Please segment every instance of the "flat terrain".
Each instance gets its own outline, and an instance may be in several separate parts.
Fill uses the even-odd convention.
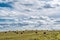
[[[34,31],[33,30],[29,31],[26,31],[28,30],[24,31],[12,31],[4,32],[0,32],[0,40],[60,40],[60,31],[36,31],[38,30]]]

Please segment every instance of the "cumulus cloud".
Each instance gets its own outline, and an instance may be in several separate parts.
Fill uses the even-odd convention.
[[[32,29],[35,30],[38,29],[38,30],[56,30],[59,29],[59,27],[60,25],[58,23],[59,23],[58,20],[56,20],[58,18],[58,19],[60,19],[59,17],[60,15],[59,14],[60,13],[60,1],[59,0],[0,0],[0,28],[1,28],[1,30],[32,30]],[[55,19],[55,18],[57,18]],[[59,16],[58,15],[59,15]],[[51,17],[51,18],[50,18]],[[14,29],[13,29],[14,28]]]
[[[54,15],[54,14],[57,14],[58,10],[59,10],[59,6],[60,4],[59,4],[60,2],[56,0],[49,1],[49,0],[44,0],[49,2],[45,2],[41,0],[17,0],[16,2],[15,0],[10,1],[6,0],[8,4],[9,2],[11,2],[11,5],[13,7],[13,12],[15,10],[15,15],[17,10],[18,12],[26,13],[26,14],[32,15],[33,12],[33,15],[47,15],[47,16]],[[47,9],[47,8],[49,8]],[[55,3],[54,3],[55,2]],[[9,9],[8,10],[9,10]],[[7,11],[7,10],[6,10]],[[53,11],[54,10],[54,11]],[[10,11],[11,12],[11,11]],[[43,13],[42,13],[43,12]],[[11,14],[11,13],[10,13]],[[38,14],[37,14],[38,13]],[[49,14],[49,15],[48,15]]]

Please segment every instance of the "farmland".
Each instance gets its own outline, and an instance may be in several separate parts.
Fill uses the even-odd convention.
[[[4,32],[0,32],[0,40],[60,40],[60,31],[54,31],[56,30],[51,31],[45,30],[34,30],[36,31],[30,30],[31,31],[24,30],[26,31],[10,31]]]

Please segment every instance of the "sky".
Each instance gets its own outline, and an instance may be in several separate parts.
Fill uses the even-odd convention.
[[[0,0],[0,31],[4,31],[13,30],[60,30],[60,0]]]

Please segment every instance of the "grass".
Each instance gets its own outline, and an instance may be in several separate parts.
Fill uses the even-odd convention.
[[[27,31],[12,31],[4,32],[0,32],[0,40],[60,40],[60,31],[38,31],[40,30],[36,31],[32,31],[34,30],[29,31],[25,30]]]

